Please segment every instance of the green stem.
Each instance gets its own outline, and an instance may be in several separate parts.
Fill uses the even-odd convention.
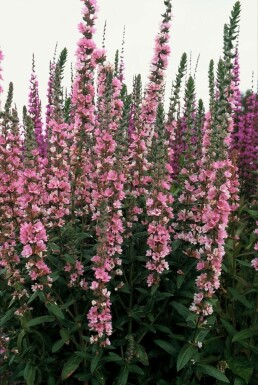
[[[167,299],[158,313],[151,322],[150,325],[153,325],[154,323],[162,313],[167,305],[169,300],[170,299]],[[138,337],[137,343],[140,343],[141,341],[144,337],[148,331],[144,331],[139,338]],[[154,303],[153,298],[149,301]],[[153,307],[153,304],[152,305]]]
[[[133,320],[131,314],[133,307],[133,269],[134,265],[133,260],[133,244],[132,242],[130,243],[129,252],[130,263],[129,280],[129,289],[130,293],[129,302],[129,311],[130,317],[128,329],[128,334],[130,335],[132,334],[132,330]]]

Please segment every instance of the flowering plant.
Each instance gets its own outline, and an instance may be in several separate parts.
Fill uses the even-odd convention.
[[[257,178],[256,163],[258,146],[251,145],[250,138],[257,139],[257,95],[252,91],[244,105],[240,95],[238,51],[236,44],[241,3],[236,3],[224,31],[224,52],[218,64],[216,82],[213,60],[209,69],[210,109],[205,113],[203,100],[196,101],[195,80],[191,74],[186,80],[183,107],[180,111],[180,92],[188,58],[183,54],[172,91],[169,110],[166,115],[164,90],[170,52],[171,0],[164,0],[165,9],[155,42],[148,81],[143,93],[141,77],[136,76],[131,94],[124,81],[124,58],[117,53],[114,65],[107,61],[105,48],[98,48],[94,40],[97,0],[83,0],[83,20],[79,25],[80,38],[77,45],[75,74],[70,95],[63,93],[62,77],[67,55],[66,48],[51,62],[48,86],[48,101],[45,125],[43,121],[34,57],[31,77],[28,108],[23,109],[23,125],[19,121],[17,111],[12,106],[13,86],[10,82],[6,103],[0,114],[0,376],[1,384],[51,385],[158,384],[193,385],[211,383],[257,384],[257,316],[255,310],[258,296],[257,275]]]

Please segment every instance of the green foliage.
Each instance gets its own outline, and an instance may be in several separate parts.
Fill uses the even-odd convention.
[[[60,119],[63,114],[63,109],[65,114],[67,114],[67,108],[69,111],[69,102],[67,102],[67,97],[66,100],[65,104],[63,107],[64,101],[64,94],[62,84],[64,70],[67,59],[67,55],[68,53],[66,48],[64,48],[61,52],[55,66],[54,74],[53,79],[53,103],[55,107],[55,116],[57,120]]]
[[[209,76],[209,89],[210,103],[209,101],[210,110],[213,111],[215,99],[215,83],[214,66],[214,62],[213,58],[210,62],[209,67],[208,78]]]
[[[10,81],[9,85],[7,97],[4,108],[6,114],[10,114],[10,111],[13,100],[13,83],[11,82]]]
[[[172,86],[172,95],[170,99],[170,103],[168,116],[168,120],[171,121],[175,119],[175,114],[177,110],[179,104],[180,98],[180,93],[182,81],[185,75],[187,66],[187,54],[183,53],[181,58],[180,63],[176,77],[176,79]]]

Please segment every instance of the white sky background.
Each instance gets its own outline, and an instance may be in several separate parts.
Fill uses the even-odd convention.
[[[9,81],[14,81],[14,99],[20,112],[27,99],[31,69],[31,58],[34,51],[36,60],[36,70],[39,79],[40,95],[44,106],[46,102],[47,85],[50,59],[52,58],[56,42],[58,42],[58,53],[64,47],[68,48],[69,54],[67,66],[66,82],[68,86],[70,77],[70,64],[75,61],[74,54],[79,34],[76,26],[81,20],[81,10],[82,4],[80,0],[0,0],[1,17],[0,28],[0,46],[4,53],[5,57],[3,64],[4,70],[4,87],[7,88]],[[173,20],[171,32],[171,46],[172,52],[167,77],[168,93],[169,95],[171,83],[175,76],[181,56],[184,51],[188,54],[192,51],[192,73],[199,53],[200,59],[196,78],[197,86],[197,97],[203,97],[207,105],[208,95],[208,86],[207,75],[209,62],[212,57],[216,63],[222,53],[223,41],[223,25],[228,22],[230,12],[236,0],[173,0]],[[104,23],[107,19],[106,45],[109,60],[113,61],[116,49],[121,47],[123,27],[126,26],[125,63],[126,67],[126,84],[131,85],[134,74],[141,73],[145,82],[148,74],[149,66],[153,52],[154,40],[161,19],[160,15],[164,9],[163,0],[98,0],[100,9],[97,24],[97,32],[96,41],[101,46]],[[258,21],[257,0],[242,0],[242,9],[240,29],[240,46],[241,86],[242,92],[251,87],[252,70],[255,74],[255,90],[256,86],[258,68],[257,59],[258,32],[257,27]]]

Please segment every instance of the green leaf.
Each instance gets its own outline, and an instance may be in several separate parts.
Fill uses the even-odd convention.
[[[60,246],[53,242],[49,242],[51,243],[48,243],[48,248],[53,252],[60,252]]]
[[[160,347],[164,350],[169,354],[172,356],[175,356],[177,352],[177,351],[173,346],[171,342],[164,341],[164,340],[163,340],[158,339],[154,340],[154,343]]]
[[[235,279],[240,283],[243,288],[249,288],[250,286],[250,282],[246,281],[243,277],[239,276],[235,276]],[[250,266],[251,268],[251,263]]]
[[[169,298],[173,296],[173,294],[166,292],[160,292],[156,294],[155,301],[158,301],[163,300],[167,298]]]
[[[202,342],[205,340],[206,342],[206,339],[205,339],[208,334],[209,334],[210,330],[211,329],[206,328],[208,329],[200,329],[196,335],[195,338],[196,343],[197,341]]]
[[[226,383],[230,383],[229,379],[220,371],[216,368],[210,365],[202,364],[197,364],[197,367],[201,369],[202,373],[206,374],[217,379],[218,380]]]
[[[160,331],[165,333],[171,336],[171,330],[166,326],[159,324],[155,324],[155,328]]]
[[[258,355],[258,348],[256,346],[249,344],[251,343],[246,343],[242,342],[240,343],[248,349],[249,347],[251,350],[252,351],[257,355]]]
[[[173,301],[172,304],[172,305],[181,316],[185,319],[189,316],[193,314],[187,307],[182,304],[178,302]]]
[[[230,294],[231,294],[233,298],[241,303],[249,309],[253,309],[254,307],[252,303],[247,300],[244,296],[244,295],[239,294],[239,293],[236,289],[229,287],[228,290]]]
[[[172,249],[174,253],[182,244],[182,240],[176,240],[172,242]]]
[[[177,290],[178,288],[179,290],[182,285],[185,279],[185,274],[183,275],[179,275],[178,273],[177,278]]]
[[[61,379],[64,380],[65,380],[68,378],[76,371],[83,359],[84,358],[82,358],[78,356],[73,356],[65,362],[61,375]]]
[[[237,377],[236,377],[234,381],[234,385],[245,385],[245,383],[241,378]]]
[[[229,335],[234,335],[238,332],[236,330],[228,320],[224,319],[221,318],[221,322],[223,326],[226,330]]]
[[[76,235],[77,240],[81,240],[89,238],[93,238],[92,234],[88,233],[80,233]]]
[[[65,318],[63,313],[59,306],[56,304],[52,303],[48,303],[47,305],[46,303],[46,306],[49,311],[49,312],[53,313],[56,317],[60,319],[64,319]]]
[[[22,330],[19,335],[17,339],[17,346],[19,353],[21,353],[23,349],[22,350],[22,345],[23,339],[26,335],[26,331],[24,330]]]
[[[53,344],[52,349],[52,353],[55,353],[61,349],[65,343],[62,339],[61,339],[57,341]]]
[[[60,335],[62,339],[64,342],[65,344],[68,340],[69,342],[70,336],[70,332],[66,329],[62,328],[60,331]]]
[[[106,381],[105,382],[105,377],[102,372],[100,372],[99,370],[95,372],[94,375],[96,379],[97,380],[96,385],[105,385]]]
[[[76,298],[72,296],[70,296],[62,306],[62,309],[64,309],[68,308],[73,304],[76,302]]]
[[[13,307],[11,310],[10,308],[0,320],[0,327],[4,326],[9,320],[13,317],[15,309]]]
[[[110,352],[108,356],[103,358],[102,361],[105,362],[115,362],[119,363],[123,362],[123,358],[117,354],[116,353]]]
[[[135,256],[133,259],[141,262],[145,262],[147,259],[147,257],[145,256]]]
[[[159,284],[156,284],[152,286],[150,291],[150,295],[151,297],[154,296],[154,295],[158,289],[159,288]]]
[[[129,370],[127,366],[122,367],[121,369],[117,383],[117,385],[127,385],[128,376],[129,374]]]
[[[144,372],[139,366],[135,365],[130,365],[129,368],[129,372],[137,374],[143,376],[144,374]]]
[[[29,304],[35,300],[38,296],[38,292],[37,291],[35,292],[31,295],[29,301],[28,299],[28,304]]]
[[[177,361],[177,371],[181,370],[182,368],[186,366],[186,365],[194,356],[197,350],[196,349],[193,345],[186,344],[181,350],[178,356]]]
[[[45,303],[46,302],[46,298],[45,294],[41,291],[38,291],[38,296],[41,302]]]
[[[239,341],[252,337],[254,334],[252,330],[248,329],[244,329],[244,330],[239,331],[241,332],[236,333],[232,339],[232,342],[236,342]]]
[[[74,379],[75,378],[79,379],[79,381],[84,381],[86,382],[91,379],[92,375],[89,373],[85,373],[81,372],[79,373],[74,375]]]
[[[24,370],[24,378],[26,382],[27,385],[35,385],[36,373],[36,367],[31,363],[27,363]]]
[[[254,210],[246,210],[248,213],[249,214],[254,218],[258,218],[258,211]]]
[[[147,237],[148,233],[147,231],[143,231],[141,232],[140,232],[133,234],[133,239],[139,239],[145,237]]]
[[[252,267],[250,262],[245,261],[241,260],[237,260],[239,259],[235,260],[238,261],[236,262],[243,266],[250,267],[251,268]],[[250,253],[250,255],[253,255],[253,253]]]
[[[253,368],[251,363],[245,359],[233,358],[229,358],[227,361],[229,367],[232,372],[243,380],[245,380],[244,381],[246,385],[250,383],[249,382],[252,376],[254,368]]]
[[[101,353],[98,351],[97,351],[91,361],[91,373],[94,373],[97,367],[101,357]]]
[[[34,326],[47,322],[53,322],[55,319],[55,317],[51,316],[40,316],[42,317],[37,317],[28,321],[27,326],[29,327]]]
[[[143,346],[139,344],[135,343],[135,356],[143,365],[147,366],[149,365],[149,361],[148,356]]]

